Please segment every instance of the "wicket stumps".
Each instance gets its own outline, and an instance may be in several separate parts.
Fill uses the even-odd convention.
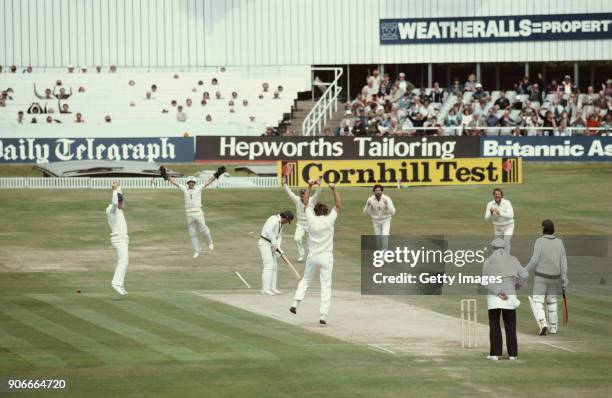
[[[477,303],[476,299],[461,299],[460,305],[461,309],[461,326],[462,348],[466,347],[470,348],[478,346],[477,329]]]

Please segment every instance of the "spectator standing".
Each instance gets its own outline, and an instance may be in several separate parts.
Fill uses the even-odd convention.
[[[179,105],[177,109],[177,113],[176,115],[177,121],[182,122],[186,122],[187,118],[187,114],[183,112],[183,106],[181,105]]]
[[[477,82],[476,81],[476,75],[472,73],[472,74],[469,75],[467,80],[464,85],[464,91],[475,91],[476,89]]]
[[[576,86],[571,82],[571,78],[569,75],[565,75],[563,80],[559,85],[557,89],[560,92],[564,94],[569,95],[572,93],[576,93]]]

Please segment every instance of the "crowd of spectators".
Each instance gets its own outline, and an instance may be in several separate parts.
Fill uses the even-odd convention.
[[[52,116],[56,113],[67,114],[73,113],[68,102],[72,96],[85,93],[85,87],[79,86],[75,95],[72,87],[66,88],[58,78],[52,86],[39,91],[35,83],[33,89],[34,96],[40,101],[33,101],[26,110],[18,110],[17,115],[18,124],[31,123],[39,123],[41,116],[48,123],[61,123],[62,121]],[[252,106],[247,98],[242,98],[236,90],[231,92],[230,98],[225,98],[219,88],[221,77],[211,79],[207,89],[203,80],[198,80],[191,90],[196,99],[201,90],[201,98],[199,98],[200,110],[194,104],[194,99],[188,97],[182,102],[176,99],[171,100],[169,106],[160,106],[160,112],[166,114],[174,112],[177,122],[186,122],[190,113],[202,113],[211,101],[227,101],[227,108],[229,113],[235,113],[238,106],[246,109]],[[283,85],[278,85],[274,91],[268,82],[263,82],[257,98],[261,100],[265,98],[281,99],[284,91]],[[143,94],[142,101],[155,101],[158,90],[158,84],[152,84]],[[13,99],[13,88],[8,88],[0,93],[0,107],[6,106],[6,102]],[[67,67],[67,73],[88,73],[88,68],[84,66],[80,67],[72,65]],[[85,123],[80,112],[75,114],[74,123]],[[206,124],[212,122],[213,118],[210,113],[204,112]],[[14,64],[5,73],[18,73],[18,68]],[[111,65],[108,69],[108,73],[114,73],[118,71],[116,65]],[[137,82],[131,79],[127,83],[128,87],[137,87]],[[95,68],[95,73],[103,73],[103,68],[98,64]],[[103,121],[111,124],[111,115],[105,115]],[[255,115],[250,115],[247,119],[251,122],[255,122]],[[29,66],[22,73],[31,73],[33,68]],[[226,71],[226,67],[220,67],[218,72],[222,73]],[[180,79],[180,74],[174,74],[173,79]],[[130,101],[129,106],[134,107],[137,103]],[[0,64],[0,73],[3,73],[3,68]],[[214,92],[214,99],[211,99],[211,92]]]
[[[540,73],[533,80],[526,76],[515,84],[512,91],[487,91],[477,79],[475,74],[470,74],[463,84],[458,77],[445,89],[436,81],[431,88],[416,88],[401,72],[397,80],[391,81],[389,74],[380,75],[378,70],[374,68],[358,96],[345,104],[345,115],[335,130],[334,135],[374,136],[397,135],[525,135],[529,136],[582,134],[591,135],[612,132],[612,79],[608,79],[598,90],[591,86],[582,94],[572,82],[570,76],[566,76],[560,81],[552,80],[546,86]]]

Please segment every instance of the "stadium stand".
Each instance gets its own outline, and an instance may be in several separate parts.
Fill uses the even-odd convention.
[[[548,135],[560,136],[576,134],[594,135],[611,133],[612,129],[612,79],[608,79],[599,90],[589,87],[585,93],[580,93],[566,75],[559,85],[554,79],[543,91],[544,82],[536,79],[530,83],[528,76],[522,79],[509,91],[486,91],[472,73],[464,84],[460,84],[457,77],[449,88],[444,89],[436,82],[432,88],[415,88],[401,72],[397,81],[391,82],[389,75],[379,76],[376,70],[366,80],[366,84],[356,98],[346,102],[344,117],[335,131],[335,135],[492,135],[525,135],[529,136]]]
[[[97,72],[95,68],[87,69],[70,67],[62,70],[48,69],[42,72],[24,70],[11,73],[8,69],[0,74],[0,85],[3,95],[0,105],[0,124],[4,136],[24,137],[45,135],[61,130],[63,136],[108,136],[123,131],[130,135],[183,135],[186,131],[191,134],[230,135],[260,135],[277,126],[291,111],[299,92],[309,90],[307,79],[298,76],[290,77],[275,75],[252,77],[224,69],[200,71],[147,71],[132,69]]]

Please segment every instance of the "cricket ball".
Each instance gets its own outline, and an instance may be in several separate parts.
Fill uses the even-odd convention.
[[[76,291],[78,295],[79,294],[81,293],[81,289],[77,289]]]

